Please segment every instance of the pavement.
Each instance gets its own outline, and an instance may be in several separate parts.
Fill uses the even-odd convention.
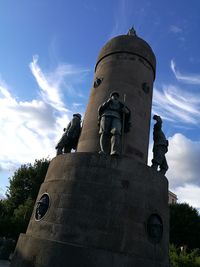
[[[0,260],[0,267],[9,267],[10,266],[10,262],[5,260]]]

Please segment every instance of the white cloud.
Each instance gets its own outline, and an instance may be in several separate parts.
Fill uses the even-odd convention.
[[[34,56],[30,66],[31,71],[38,85],[38,98],[28,101],[20,100],[11,94],[11,91],[5,83],[0,80],[0,145],[1,149],[0,158],[1,168],[4,170],[13,170],[23,163],[32,162],[37,159],[49,156],[52,157],[55,155],[55,145],[62,134],[62,130],[67,124],[74,110],[72,104],[72,110],[68,109],[63,101],[64,95],[68,93],[67,89],[69,84],[71,90],[73,90],[74,83],[84,78],[88,70],[82,69],[72,65],[65,64],[59,65],[52,73],[44,73],[38,64],[38,57]],[[74,92],[73,99],[79,101],[79,97]]]
[[[171,65],[170,65],[173,72],[177,80],[188,84],[196,85],[200,85],[200,75],[198,74],[183,74],[178,70],[176,69],[176,65],[174,60],[171,60]]]
[[[176,188],[174,192],[176,193],[178,197],[178,201],[180,202],[184,202],[188,203],[192,206],[200,210],[200,186],[198,186],[191,184],[186,184],[183,186],[179,186],[181,187]]]
[[[173,193],[177,194],[178,200],[180,202],[187,202],[192,206],[196,208],[200,209],[200,178],[199,180],[200,166],[199,162],[200,156],[200,141],[193,141],[183,135],[184,134],[177,133],[171,137],[167,137],[169,141],[169,150],[166,156],[169,167],[168,172],[167,170],[166,176],[169,182],[169,188]],[[152,153],[152,142],[149,148],[148,164],[151,165]]]
[[[199,178],[200,168],[199,160],[200,156],[200,141],[196,142],[189,139],[183,135],[177,132],[173,137],[169,138],[169,150],[167,154],[167,158],[169,166],[168,176],[171,188],[174,188],[182,186],[186,184],[195,184],[200,186],[200,182]]]
[[[176,34],[178,33],[182,33],[183,30],[179,27],[174,25],[171,25],[170,27],[170,31]]]
[[[175,86],[171,85],[163,85],[161,89],[154,88],[153,99],[153,113],[158,114],[168,121],[172,121],[182,123],[191,124],[196,125],[200,123],[200,94],[196,93],[188,92]]]
[[[38,60],[39,58],[36,54],[33,58],[33,60],[29,65],[32,73],[36,80],[40,88],[43,101],[47,103],[57,110],[66,112],[67,110],[63,101],[63,97],[64,91],[71,95],[72,94],[76,96],[81,94],[74,91],[73,85],[82,81],[83,81],[90,70],[77,67],[73,65],[69,64],[61,64],[52,72],[48,73],[44,73],[38,65]]]
[[[16,165],[20,163],[29,162],[33,162],[35,158],[45,157],[53,152],[52,145],[50,139],[51,136],[53,144],[56,135],[55,131],[58,127],[56,119],[53,113],[53,109],[51,106],[40,100],[33,100],[29,102],[18,101],[10,95],[9,91],[5,88],[1,88],[1,92],[3,92],[3,96],[0,97],[0,125],[1,129],[0,134],[0,145],[1,149],[0,160],[1,164],[4,169],[10,168],[10,164]]]
[[[33,60],[30,64],[30,68],[39,86],[42,91],[43,100],[47,103],[51,105],[58,110],[61,110],[66,111],[64,108],[64,104],[61,99],[61,95],[59,86],[62,80],[63,75],[65,75],[64,71],[62,69],[58,72],[59,71],[56,71],[55,76],[57,76],[57,80],[55,84],[50,79],[50,82],[41,70],[37,62],[38,62],[38,56],[34,56],[33,59]],[[55,78],[54,76],[54,80],[55,82]]]

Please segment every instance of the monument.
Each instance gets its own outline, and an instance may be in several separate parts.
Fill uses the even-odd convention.
[[[76,153],[69,153],[56,156],[51,162],[44,182],[41,186],[35,206],[26,234],[20,235],[11,265],[13,267],[156,267],[169,267],[168,250],[169,217],[168,210],[168,182],[165,176],[154,168],[147,166],[153,83],[155,78],[156,60],[151,47],[143,40],[136,35],[135,31],[131,30],[127,35],[118,36],[110,40],[101,50],[96,63],[93,84]],[[98,109],[104,102],[108,100],[113,91],[118,93],[120,100],[131,112],[131,127],[128,132],[123,131],[123,117],[118,140],[121,146],[121,151],[114,156],[107,153],[101,153],[98,117]]]

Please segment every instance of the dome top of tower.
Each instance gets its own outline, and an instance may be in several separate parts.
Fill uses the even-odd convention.
[[[121,35],[113,38],[107,42],[101,50],[98,57],[95,69],[96,70],[98,63],[104,58],[112,54],[119,53],[127,53],[137,55],[145,59],[151,66],[155,74],[156,63],[156,59],[154,54],[151,48],[147,42],[137,36],[135,31],[135,34],[132,34],[133,30],[134,29],[130,29],[127,35]]]

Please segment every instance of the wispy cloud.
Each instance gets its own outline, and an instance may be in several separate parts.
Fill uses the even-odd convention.
[[[173,136],[169,138],[169,152],[167,153],[167,157],[169,165],[169,170],[168,175],[171,188],[175,188],[182,185],[183,186],[186,184],[195,184],[200,186],[200,182],[199,178],[200,168],[199,160],[200,156],[200,142],[193,141],[183,135],[183,134],[178,133]]]
[[[29,102],[25,101],[19,101],[14,97],[10,93],[6,88],[1,88],[1,92],[4,92],[0,99],[0,125],[1,129],[0,136],[0,143],[1,149],[0,158],[1,166],[5,169],[9,170],[11,165],[17,165],[28,161],[33,162],[35,158],[40,158],[52,154],[52,146],[51,142],[54,143],[55,133],[55,129],[58,128],[57,120],[53,113],[52,107],[41,100],[33,100]],[[51,135],[52,141],[50,138]]]
[[[51,105],[55,108],[59,110],[61,110],[64,108],[64,104],[61,99],[61,96],[59,88],[60,78],[58,74],[58,80],[57,84],[54,84],[50,81],[48,81],[44,74],[41,70],[38,64],[37,65],[38,60],[38,56],[34,56],[33,59],[33,60],[30,64],[30,68],[39,86],[42,91],[43,100]]]
[[[176,69],[176,65],[174,60],[171,60],[171,69],[173,72],[177,80],[188,84],[199,85],[200,85],[200,74],[183,74],[178,70]]]
[[[78,81],[85,78],[89,71],[89,69],[83,69],[70,64],[59,64],[57,68],[53,72],[47,73],[43,72],[38,64],[39,57],[36,54],[33,58],[33,60],[29,65],[32,73],[35,78],[37,83],[40,88],[43,101],[57,110],[62,111],[67,111],[64,104],[63,99],[63,91],[66,90],[68,94],[73,92],[73,85]]]
[[[176,34],[178,33],[182,33],[183,32],[182,28],[179,27],[175,25],[171,25],[170,28],[170,32],[172,32]]]
[[[169,121],[174,121],[182,123],[193,124],[200,124],[200,94],[198,93],[193,94],[186,91],[175,86],[171,85],[163,85],[160,90],[154,87],[153,104],[153,113],[161,115],[165,119]]]
[[[61,64],[53,71],[46,74],[39,65],[38,62],[38,57],[34,56],[32,61],[29,66],[34,77],[38,85],[38,95],[37,99],[33,99],[28,101],[19,99],[17,96],[13,96],[10,89],[5,82],[0,81],[0,145],[1,149],[0,158],[1,168],[4,170],[10,170],[16,168],[20,164],[28,162],[32,162],[36,159],[49,156],[51,157],[55,155],[55,145],[62,133],[62,129],[66,126],[73,112],[78,109],[71,104],[71,111],[66,105],[63,99],[68,96],[67,85],[70,85],[70,89],[73,90],[77,80],[84,79],[86,73],[88,73],[88,70],[68,64]],[[80,98],[74,90],[73,101],[79,102]]]
[[[133,25],[129,25],[128,23],[128,19],[130,14],[130,10],[128,6],[128,1],[126,0],[119,0],[115,6],[114,13],[114,23],[113,28],[108,38],[108,39],[112,38],[121,34],[126,34],[128,31]]]

